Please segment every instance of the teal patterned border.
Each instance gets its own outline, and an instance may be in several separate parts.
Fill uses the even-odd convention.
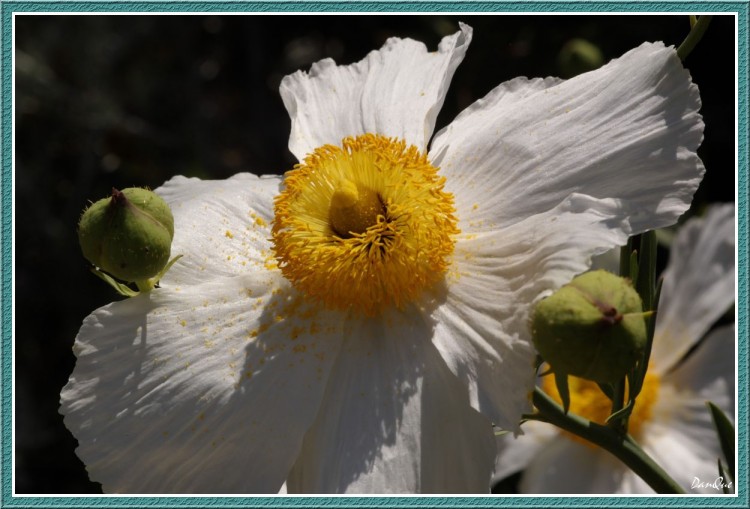
[[[2,214],[0,265],[2,269],[0,280],[2,323],[2,340],[0,347],[2,367],[0,416],[2,425],[2,447],[0,507],[36,508],[139,507],[159,508],[186,507],[264,507],[518,507],[749,507],[748,488],[748,325],[747,314],[748,292],[748,111],[748,20],[749,0],[713,2],[667,1],[656,2],[610,1],[396,1],[254,1],[109,1],[105,0],[69,1],[0,0],[0,16],[2,28],[0,77],[2,81],[1,118],[0,128],[2,171],[0,175],[0,207]],[[513,497],[491,496],[465,497],[101,497],[14,497],[12,491],[12,286],[12,227],[13,215],[12,142],[12,67],[13,15],[17,13],[55,12],[336,12],[360,12],[564,12],[697,12],[736,13],[738,26],[738,193],[737,199],[738,241],[738,305],[737,328],[739,337],[738,360],[738,410],[736,422],[738,434],[737,496],[690,497]]]
[[[549,12],[645,12],[694,12],[738,13],[740,20],[740,42],[748,30],[742,28],[748,12],[748,0],[697,1],[663,0],[659,2],[648,1],[590,0],[549,1],[537,0],[498,0],[492,1],[480,0],[446,1],[414,0],[409,1],[393,0],[335,0],[321,1],[309,0],[269,1],[221,0],[214,1],[182,0],[2,0],[4,22],[6,14],[29,12],[252,12],[293,12],[297,13],[314,12],[490,12]]]

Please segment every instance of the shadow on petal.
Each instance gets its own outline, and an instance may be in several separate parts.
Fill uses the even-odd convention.
[[[290,473],[288,483],[289,493],[343,493],[488,492],[495,450],[490,422],[469,407],[467,390],[450,371],[432,342],[435,324],[428,311],[413,305],[402,311],[393,310],[375,318],[348,317],[345,328],[345,340],[332,372],[316,422],[306,435],[300,457]],[[432,304],[446,297],[438,288]]]

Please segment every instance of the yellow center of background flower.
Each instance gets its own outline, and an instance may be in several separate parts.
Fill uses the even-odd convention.
[[[568,381],[570,396],[570,406],[569,411],[596,423],[604,425],[611,412],[612,402],[601,390],[595,382],[575,377],[569,376]],[[628,421],[628,433],[637,438],[642,428],[642,425],[650,419],[652,415],[653,406],[657,400],[659,387],[659,376],[648,371],[646,375],[641,391],[636,400],[635,405]],[[560,404],[562,403],[553,375],[542,376],[542,389]],[[565,435],[575,441],[594,447],[590,442],[563,430]]]
[[[353,138],[344,138],[341,147],[329,145],[318,148],[285,176],[285,188],[275,199],[275,216],[272,231],[275,257],[284,276],[300,290],[331,308],[356,310],[366,315],[375,315],[388,305],[402,308],[443,277],[454,247],[454,235],[459,233],[452,195],[443,190],[445,179],[437,175],[437,170],[417,148],[398,140],[372,134],[366,134]]]

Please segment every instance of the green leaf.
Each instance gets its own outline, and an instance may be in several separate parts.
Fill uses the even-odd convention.
[[[620,433],[627,434],[628,419],[633,409],[634,403],[634,399],[629,396],[625,403],[626,383],[625,377],[613,386],[612,411],[605,423]],[[632,369],[627,375],[627,386],[632,386]]]
[[[601,383],[597,382],[597,384],[602,392],[611,400],[614,398],[614,391],[612,385],[607,383]]]
[[[553,369],[550,367],[547,368],[547,369],[537,375],[538,377],[542,377],[547,376],[553,373]]]
[[[637,369],[630,380],[631,384],[630,396],[633,400],[639,395],[648,369],[655,331],[655,327],[658,311],[659,302],[663,283],[663,279],[659,279],[653,296],[652,309],[652,313],[646,316],[647,324],[647,341],[642,361],[638,364]]]
[[[558,373],[554,373],[556,386],[560,395],[564,412],[566,414],[568,413],[570,405],[570,397],[568,383],[568,375],[565,373]]]
[[[142,293],[147,293],[151,291],[156,288],[158,283],[167,271],[172,267],[174,263],[184,256],[180,254],[171,259],[160,272],[157,273],[154,277],[144,280],[134,282]]]
[[[619,273],[621,277],[628,278],[632,280],[631,275],[631,257],[633,250],[633,237],[630,237],[628,240],[626,245],[621,247],[620,252],[620,260]]]
[[[735,461],[735,450],[734,443],[735,433],[734,426],[724,412],[710,401],[707,404],[711,412],[713,422],[716,429],[721,448],[729,469],[729,473],[732,479],[735,480],[735,473],[734,469]]]
[[[637,279],[639,273],[638,258],[638,250],[634,250],[630,253],[629,260],[629,278],[634,284]]]
[[[720,458],[717,458],[719,476],[722,480],[727,481],[722,483],[722,490],[724,494],[730,494],[734,491],[731,490],[729,484],[733,483],[733,479],[729,479]]]
[[[655,231],[651,230],[640,235],[640,239],[637,277],[633,278],[634,285],[642,299],[644,312],[653,309],[655,283],[657,244]]]
[[[538,370],[544,362],[544,359],[538,354],[537,353],[535,360],[535,370]]]
[[[179,259],[183,257],[182,253],[172,258],[160,272],[154,278],[157,283],[166,273]]]
[[[624,407],[613,413],[604,421],[608,424],[612,424],[616,427],[620,427],[615,425],[617,421],[622,421],[628,418],[632,412],[634,405],[634,400],[630,400]]]
[[[94,267],[92,267],[90,271],[99,277],[108,284],[120,294],[126,297],[133,297],[139,295],[140,292],[132,289],[126,285],[117,281],[109,275],[102,271]]]
[[[622,430],[621,423],[618,423],[616,418],[614,421],[610,421],[613,415],[618,415],[624,406],[625,390],[625,379],[624,377],[613,385],[613,390],[612,407],[610,417],[607,418],[606,422],[618,429]]]

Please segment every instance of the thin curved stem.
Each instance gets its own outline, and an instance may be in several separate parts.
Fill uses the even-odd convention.
[[[539,413],[523,416],[527,419],[550,423],[560,428],[583,438],[604,449],[619,459],[639,476],[659,494],[684,494],[682,487],[673,479],[643,451],[630,435],[625,435],[618,433],[610,427],[597,424],[572,414],[566,414],[560,406],[538,387],[533,392],[533,401]]]
[[[683,61],[687,57],[702,38],[711,20],[712,16],[710,15],[703,15],[698,17],[697,21],[685,39],[676,51],[679,58]]]

